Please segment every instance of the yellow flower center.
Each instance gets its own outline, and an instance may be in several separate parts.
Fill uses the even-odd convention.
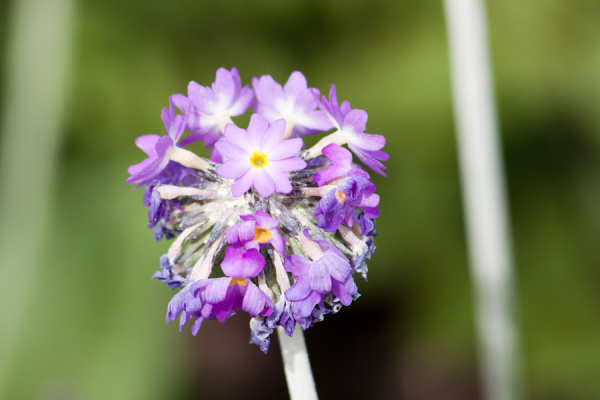
[[[250,162],[253,168],[263,168],[267,166],[268,162],[268,158],[267,154],[258,151],[254,151],[251,155],[250,158]]]
[[[245,286],[248,284],[248,280],[245,278],[232,278],[231,283],[230,281],[230,286],[237,285],[241,286]]]
[[[266,228],[260,227],[255,227],[255,236],[253,240],[262,243],[266,243],[266,242],[273,237],[271,230]]]
[[[339,190],[337,190],[335,196],[338,201],[343,204],[344,204],[346,198],[346,194],[342,192]]]

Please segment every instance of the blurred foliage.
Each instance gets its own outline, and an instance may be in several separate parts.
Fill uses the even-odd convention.
[[[374,177],[381,202],[376,254],[370,265],[369,283],[359,283],[361,299],[306,333],[321,398],[357,398],[462,399],[477,398],[476,359],[451,103],[443,9],[439,2],[387,1],[290,1],[258,0],[253,2],[88,0],[79,2],[68,124],[62,150],[60,179],[55,186],[52,219],[44,249],[44,261],[34,282],[35,308],[29,309],[6,399],[129,399],[278,398],[286,394],[276,340],[267,356],[250,344],[246,317],[239,315],[224,325],[209,320],[196,338],[163,322],[171,291],[151,278],[168,243],[153,243],[139,191],[131,192],[125,183],[127,166],[144,158],[133,142],[138,135],[164,132],[159,113],[172,93],[185,93],[188,81],[211,84],[216,68],[237,66],[245,84],[254,76],[269,74],[282,83],[293,70],[302,70],[311,85],[326,93],[331,82],[338,86],[338,96],[369,112],[368,132],[387,136],[388,178]],[[600,233],[600,42],[597,32],[600,2],[490,0],[488,6],[494,67],[513,224],[526,377],[531,399],[600,399],[596,376],[600,368],[600,249],[595,243]]]

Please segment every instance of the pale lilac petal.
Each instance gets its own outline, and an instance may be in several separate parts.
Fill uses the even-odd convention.
[[[351,152],[344,148],[334,143],[333,143],[323,148],[322,153],[334,164],[340,166],[348,167],[350,169],[352,161],[352,156]]]
[[[285,95],[289,97],[299,94],[302,90],[307,89],[307,82],[305,76],[299,71],[293,71],[283,88]]]
[[[327,114],[321,111],[312,111],[302,115],[296,122],[296,125],[299,125],[303,127],[311,133],[327,132],[333,129],[333,125]]]
[[[263,117],[258,114],[252,114],[247,131],[248,139],[245,143],[249,146],[255,149],[260,149],[261,143],[264,136],[269,126],[267,121]]]
[[[138,137],[135,141],[136,146],[143,150],[147,155],[152,156],[156,156],[156,152],[155,148],[156,144],[161,136],[153,134],[149,134]]]
[[[221,176],[228,179],[237,179],[241,177],[248,172],[251,168],[250,163],[246,160],[228,160],[223,164],[216,168],[216,172]],[[221,149],[217,147],[218,150],[222,150]]]
[[[304,299],[310,294],[311,290],[309,283],[309,277],[300,276],[292,286],[285,293],[285,297],[289,300],[295,301],[296,300],[300,300]]]
[[[242,88],[240,93],[236,101],[232,105],[229,109],[230,116],[238,116],[244,114],[251,104],[254,98],[254,93],[252,89],[247,85]]]
[[[264,150],[269,152],[269,160],[281,160],[289,158],[294,156],[298,154],[302,148],[303,144],[303,140],[299,138],[294,138],[282,141],[272,146],[269,150]]]
[[[215,97],[218,104],[223,106],[227,106],[231,104],[233,100],[236,91],[236,87],[234,79],[231,72],[223,68],[219,68],[216,73],[216,79],[212,86],[212,92]]]
[[[349,129],[356,133],[361,133],[365,131],[368,118],[367,113],[363,110],[355,109],[350,111],[347,115],[345,115],[342,127],[343,130]]]
[[[267,130],[262,139],[260,146],[260,150],[269,154],[269,159],[280,159],[274,154],[273,150],[287,143],[287,141],[283,142],[282,141],[285,132],[286,122],[283,118],[275,121],[270,124]],[[297,154],[297,152],[292,154],[293,155]]]
[[[249,282],[247,286],[246,292],[243,298],[241,309],[248,312],[251,316],[251,317],[255,317],[260,314],[266,316],[271,314],[272,308],[268,299],[266,295],[253,283]],[[265,311],[265,305],[269,306]]]
[[[210,88],[202,86],[197,83],[192,81],[188,85],[188,97],[192,104],[200,111],[206,113],[210,113],[214,107],[214,101],[212,91]]]
[[[269,174],[265,171],[257,170],[253,184],[254,187],[258,192],[261,196],[265,198],[270,196],[274,193],[275,189],[275,184],[273,180]]]
[[[283,172],[289,172],[294,171],[301,170],[305,168],[307,164],[303,159],[296,157],[288,158],[283,160],[269,161],[269,166],[267,167],[275,168]]]
[[[323,294],[331,291],[331,277],[329,273],[325,257],[320,259],[313,262],[311,268],[309,272],[309,280],[311,289]]]
[[[175,94],[171,96],[171,97],[175,106],[179,109],[182,113],[187,111],[189,108],[191,104],[190,100],[185,95],[181,94]]]
[[[226,277],[220,278],[211,279],[209,283],[204,291],[205,301],[214,305],[224,300],[226,296],[232,278]]]
[[[362,148],[360,149],[373,151],[380,150],[384,147],[386,142],[385,137],[380,135],[363,133],[361,132],[349,136],[348,138],[349,144],[351,144],[355,147]]]
[[[345,257],[340,256],[336,254],[329,250],[322,259],[327,267],[328,273],[334,279],[341,281],[345,281],[348,276],[352,273],[352,269],[349,264]]]
[[[296,276],[300,276],[308,273],[312,263],[310,261],[303,257],[294,254],[286,258],[284,264],[284,268],[289,272]]]
[[[258,101],[264,101],[268,99],[282,99],[284,96],[283,88],[269,75],[265,75],[258,79],[253,79],[253,84]]]
[[[232,193],[234,197],[239,197],[248,191],[253,185],[256,173],[256,169],[251,168],[248,172],[241,177],[235,180],[232,186]]]
[[[127,170],[130,175],[136,175],[154,161],[156,160],[156,158],[150,157],[149,157],[137,164],[131,165]],[[131,182],[126,182],[129,183]]]
[[[278,193],[283,193],[285,194],[291,192],[293,188],[286,173],[280,171],[280,170],[273,168],[269,168],[264,172],[269,175],[273,181],[275,185],[275,191]]]
[[[246,130],[239,128],[233,124],[229,124],[225,126],[224,133],[225,137],[227,141],[233,144],[240,145],[244,145],[244,148],[249,142],[249,138]]]

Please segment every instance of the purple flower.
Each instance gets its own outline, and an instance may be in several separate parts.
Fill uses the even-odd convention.
[[[240,197],[253,186],[263,198],[270,197],[274,192],[283,193],[289,193],[292,189],[287,172],[300,170],[306,167],[306,162],[302,159],[294,156],[299,152],[302,146],[302,140],[298,138],[283,140],[286,120],[280,119],[269,125],[265,119],[258,114],[252,114],[247,130],[241,129],[232,124],[227,125],[225,129],[225,139],[216,143],[215,148],[228,159],[224,164],[218,167],[216,171],[220,176],[235,180],[232,186],[232,193],[234,197]]]
[[[213,315],[222,322],[232,314],[232,310],[240,309],[248,312],[253,318],[260,314],[266,316],[272,312],[271,299],[266,295],[252,282],[248,278],[257,276],[265,265],[265,260],[256,249],[246,250],[230,246],[226,251],[226,255],[221,264],[221,268],[227,277],[221,278],[209,279],[206,285],[201,290],[204,294],[205,304],[202,309],[202,315],[207,318]]]
[[[298,278],[293,286],[285,292],[285,298],[294,301],[301,317],[306,317],[310,316],[315,306],[323,301],[324,296],[331,292],[345,305],[349,305],[357,291],[357,287],[352,278],[352,269],[342,252],[325,239],[314,239],[309,236],[307,228],[303,233],[306,238],[317,243],[322,250],[320,256],[311,261],[298,255],[292,255],[286,259],[285,268]]]
[[[180,316],[180,331],[182,331],[188,321],[192,319],[196,319],[196,321],[192,327],[193,336],[197,334],[203,322],[204,318],[201,314],[201,312],[204,302],[201,294],[199,288],[206,283],[206,280],[201,280],[193,283],[185,288],[175,295],[168,305],[167,316],[166,320],[169,324],[179,316]]]
[[[167,322],[174,320],[181,312],[180,323],[180,331],[188,320],[194,318],[198,319],[193,328],[196,334],[203,318],[212,319],[217,319],[222,322],[239,310],[247,311],[253,317],[260,315],[267,316],[272,313],[272,300],[247,278],[256,277],[265,266],[265,260],[255,248],[247,251],[240,248],[230,247],[226,249],[226,255],[221,264],[223,272],[228,276],[221,278],[204,279],[194,282],[185,288],[172,299],[168,307]]]
[[[267,213],[258,209],[255,215],[249,214],[240,216],[243,222],[229,228],[226,234],[226,238],[227,242],[237,247],[243,246],[247,249],[253,248],[258,250],[268,243],[272,245],[278,253],[285,256],[285,240],[277,229],[278,221]]]
[[[180,115],[175,115],[175,111],[173,105],[173,96],[171,96],[169,109],[163,108],[161,117],[167,131],[168,135],[161,137],[153,134],[140,136],[136,140],[136,145],[148,155],[148,158],[137,164],[131,166],[127,169],[131,176],[126,181],[127,183],[142,184],[148,183],[156,177],[166,168],[169,163],[171,153],[175,148],[185,128],[185,117]]]
[[[175,105],[183,112],[188,114],[187,129],[195,131],[182,141],[182,146],[202,139],[207,147],[213,146],[222,137],[225,126],[232,122],[231,117],[241,115],[246,112],[253,99],[253,92],[249,85],[241,86],[241,79],[235,66],[230,72],[224,68],[217,69],[215,82],[209,87],[204,87],[193,81],[188,84],[188,97],[180,94],[173,96]],[[211,159],[216,162],[222,162],[221,156],[214,148],[211,152]]]
[[[330,160],[331,164],[322,171],[313,175],[313,180],[317,182],[318,186],[322,186],[336,178],[345,176],[352,168],[352,154],[344,148],[334,143],[333,143],[323,148],[322,153]]]
[[[281,118],[286,120],[286,129],[284,138],[308,135],[331,130],[333,126],[324,112],[317,110],[319,93],[317,89],[307,87],[306,79],[300,71],[294,71],[283,87],[269,75],[265,75],[259,78],[253,78],[252,82],[256,96],[253,106],[255,112],[261,114],[269,123]]]
[[[375,186],[369,179],[369,175],[365,172],[357,168],[349,172],[346,178],[341,182],[337,188],[332,189],[320,200],[315,209],[313,214],[318,220],[318,226],[328,232],[335,232],[343,221],[347,226],[352,227],[354,223],[354,208],[357,207],[361,209],[367,217],[373,219],[379,217],[379,211],[377,206],[380,200],[379,195],[374,194]],[[368,229],[368,224],[364,221],[361,225],[364,229]]]
[[[167,255],[166,254],[161,257],[160,261],[161,265],[161,271],[156,271],[152,278],[153,279],[157,279],[167,284],[171,290],[181,286],[185,281],[185,279],[175,272],[173,271],[173,267],[170,263]]]
[[[388,161],[389,155],[381,150],[385,144],[385,136],[364,133],[368,116],[364,110],[355,109],[351,109],[350,103],[346,100],[339,107],[338,104],[335,85],[332,85],[328,101],[325,96],[321,96],[321,109],[325,111],[329,115],[334,127],[339,130],[332,135],[337,135],[339,144],[347,143],[349,148],[354,152],[361,161],[378,173],[384,176],[387,175],[381,170],[386,168],[380,161]]]

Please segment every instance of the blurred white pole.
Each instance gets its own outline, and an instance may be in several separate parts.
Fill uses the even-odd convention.
[[[318,398],[306,347],[302,330],[296,325],[292,338],[288,337],[282,327],[277,327],[278,336],[284,365],[284,370],[291,400],[317,400]]]
[[[478,335],[483,398],[487,400],[517,400],[523,398],[521,383],[517,324],[514,311],[514,294],[512,250],[500,145],[488,50],[488,37],[483,0],[444,0],[448,34],[454,106],[462,185],[463,201],[474,295],[475,318]]]
[[[75,0],[13,0],[9,6],[6,54],[2,55],[5,71],[2,109],[0,113],[0,274],[0,377],[0,399],[3,395],[10,380],[11,366],[15,361],[15,349],[27,318],[33,318],[30,298],[35,294],[32,289],[36,269],[44,267],[40,252],[50,204],[60,138],[63,129],[67,74],[70,61],[71,29],[73,20]],[[40,335],[43,335],[43,327],[38,327]]]

